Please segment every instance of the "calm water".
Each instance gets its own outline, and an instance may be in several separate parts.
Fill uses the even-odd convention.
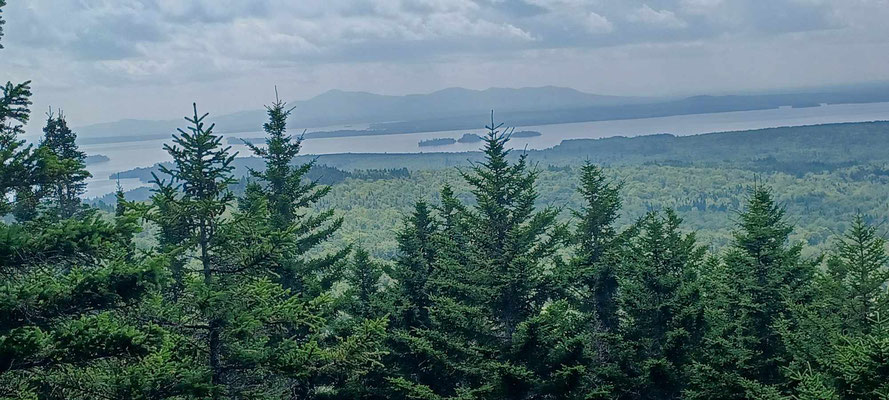
[[[773,127],[809,125],[827,123],[889,120],[889,103],[872,103],[870,104],[835,105],[807,108],[782,108],[768,110],[689,115],[654,118],[517,127],[518,130],[533,130],[541,132],[542,136],[511,140],[510,145],[516,148],[542,149],[555,146],[565,139],[582,138],[599,138],[615,136],[635,136],[659,133],[669,133],[677,135],[690,135],[711,132],[756,129]],[[403,153],[472,151],[479,149],[479,144],[457,144],[435,147],[418,147],[418,141],[435,138],[458,138],[468,132],[482,134],[481,130],[459,130],[423,133],[312,139],[304,141],[302,154],[359,153]],[[117,172],[139,167],[147,167],[170,159],[162,147],[169,139],[136,142],[87,145],[81,147],[88,154],[103,154],[110,158],[109,162],[94,164],[88,167],[94,177],[88,182],[87,197],[100,196],[115,190],[116,181],[108,176]],[[145,185],[136,179],[124,179],[119,183],[126,190]],[[258,131],[235,134],[225,136],[249,138],[261,137],[262,133]],[[240,156],[249,156],[249,150],[244,145],[233,145],[232,149],[239,152]]]

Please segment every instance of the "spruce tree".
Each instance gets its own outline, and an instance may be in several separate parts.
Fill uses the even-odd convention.
[[[816,282],[816,295],[812,302],[795,306],[793,318],[782,325],[782,335],[793,358],[789,379],[795,396],[802,398],[814,398],[822,393],[831,393],[832,398],[879,398],[881,392],[885,395],[887,387],[876,383],[875,377],[888,371],[879,372],[886,357],[879,355],[887,349],[889,305],[886,286],[888,282],[886,242],[877,232],[876,227],[867,225],[860,213],[852,220],[851,227],[838,240],[828,257],[825,269],[819,273]]]
[[[618,217],[621,204],[619,193],[621,185],[608,180],[601,168],[588,162],[581,169],[579,192],[584,200],[583,207],[573,213],[578,222],[572,240],[577,248],[565,286],[580,286],[575,296],[579,297],[581,310],[595,316],[596,325],[604,332],[613,332],[618,325],[617,272],[617,261],[612,257],[619,250],[620,242],[614,223]]]
[[[251,170],[251,175],[259,184],[248,187],[248,193],[262,194],[267,202],[271,227],[278,230],[290,230],[298,239],[295,250],[276,272],[285,286],[303,294],[316,296],[329,288],[338,275],[335,271],[351,250],[346,248],[331,254],[312,257],[308,253],[327,240],[342,226],[342,217],[335,217],[333,209],[310,215],[308,210],[330,192],[330,187],[321,185],[317,180],[309,180],[306,175],[315,165],[314,160],[300,165],[294,165],[302,144],[302,137],[294,137],[286,133],[287,119],[293,110],[278,98],[276,90],[276,101],[266,107],[269,120],[262,126],[267,135],[265,148],[246,143],[255,155],[265,160],[265,169],[261,171]]]
[[[50,208],[61,218],[70,218],[78,211],[80,204],[80,197],[85,192],[86,184],[85,180],[91,176],[85,168],[85,153],[79,150],[76,142],[76,134],[68,127],[64,114],[60,111],[55,115],[51,110],[47,115],[47,121],[43,130],[44,136],[38,148],[39,160],[39,169],[43,182],[38,198],[50,198]]]
[[[680,229],[681,219],[671,210],[666,210],[663,215],[650,214],[640,221],[639,233],[631,240],[624,254],[620,280],[620,307],[625,317],[621,327],[621,336],[631,349],[629,362],[631,381],[625,390],[635,398],[650,399],[680,399],[687,382],[693,355],[702,338],[704,323],[704,313],[697,274],[704,257],[704,249],[697,245],[694,234],[681,234]]]
[[[382,320],[369,320],[355,325],[349,336],[329,336],[325,310],[333,304],[328,296],[304,297],[283,284],[278,273],[290,257],[303,251],[303,238],[293,226],[280,229],[272,222],[268,198],[255,192],[234,208],[235,198],[228,187],[234,182],[231,163],[234,157],[221,143],[222,137],[214,134],[195,107],[193,116],[187,119],[192,126],[174,137],[174,145],[165,147],[174,159],[172,166],[160,169],[170,180],[156,179],[159,185],[153,200],[152,219],[160,225],[158,250],[174,261],[171,265],[176,283],[164,298],[176,301],[173,307],[157,303],[150,310],[151,316],[170,328],[172,338],[186,348],[173,362],[184,365],[178,373],[195,376],[183,390],[215,397],[315,398],[330,388],[351,387],[381,355],[378,348],[385,325]]]
[[[127,311],[162,281],[161,261],[154,258],[130,259],[124,246],[136,228],[128,222],[109,223],[91,212],[76,218],[59,221],[38,215],[33,204],[21,205],[19,196],[10,204],[7,197],[12,193],[33,192],[41,182],[37,169],[37,156],[18,137],[29,117],[30,82],[15,85],[7,82],[0,99],[0,217],[15,209],[33,208],[35,221],[0,221],[0,358],[0,398],[86,398],[79,390],[82,381],[73,381],[69,378],[116,360],[131,359],[147,354],[159,339],[155,327],[133,318]],[[6,3],[0,0],[0,13]]]
[[[476,204],[468,214],[470,230],[469,238],[474,259],[486,274],[494,294],[486,305],[491,308],[497,327],[497,332],[504,344],[509,342],[519,323],[538,311],[548,298],[546,265],[560,245],[565,232],[554,222],[559,210],[548,207],[538,212],[534,208],[538,196],[534,186],[539,172],[527,164],[527,154],[520,155],[514,164],[507,159],[510,153],[506,146],[510,137],[510,131],[501,131],[503,123],[495,125],[492,112],[491,124],[485,127],[489,131],[485,139],[483,151],[485,158],[480,164],[474,165],[470,172],[461,172],[463,178],[469,185]]]
[[[354,252],[347,277],[349,288],[345,295],[348,299],[348,305],[347,310],[353,317],[365,319],[379,318],[384,312],[384,306],[381,299],[380,280],[383,275],[383,269],[378,263],[372,260],[368,252],[359,246]]]
[[[863,216],[859,214],[853,220],[850,229],[837,241],[835,249],[828,259],[825,275],[820,281],[827,292],[823,294],[832,300],[842,322],[841,329],[846,332],[858,334],[868,334],[874,320],[880,316],[889,317],[889,295],[886,290],[886,285],[889,281],[889,255],[886,248],[886,240],[877,233],[877,227],[866,225]]]
[[[721,266],[710,270],[708,281],[712,287],[709,294],[708,331],[693,380],[691,398],[707,398],[720,395],[725,398],[748,398],[752,396],[778,396],[784,388],[785,374],[792,358],[781,335],[782,328],[793,316],[793,307],[812,302],[813,295],[814,263],[804,260],[801,255],[802,244],[788,245],[792,228],[786,221],[784,208],[775,202],[770,189],[757,185],[752,192],[745,211],[740,214],[732,245],[725,255]]]
[[[28,122],[30,115],[31,96],[30,81],[17,84],[8,82],[0,88],[2,92],[0,99],[0,216],[8,215],[12,208],[7,199],[12,192],[30,186],[31,175],[30,171],[33,166],[33,157],[31,151],[31,146],[25,144],[18,136],[24,133],[23,126]],[[6,0],[0,0],[0,40],[2,40],[5,21],[3,17],[3,8],[6,4]],[[4,49],[1,41],[0,43],[0,49]]]
[[[435,272],[434,268],[437,257],[437,249],[436,236],[438,232],[438,223],[432,216],[430,208],[426,203],[421,201],[416,203],[412,215],[405,221],[405,225],[397,236],[399,251],[393,276],[399,283],[398,316],[398,324],[406,329],[429,326],[429,309],[431,305],[430,280]]]

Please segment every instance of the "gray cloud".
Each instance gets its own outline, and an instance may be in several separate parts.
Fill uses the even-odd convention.
[[[309,74],[321,80],[305,81],[305,95],[331,88],[400,92],[444,86],[476,85],[477,64],[496,63],[503,70],[514,71],[513,84],[563,84],[594,91],[591,81],[561,82],[564,76],[581,76],[594,54],[615,58],[602,61],[648,72],[658,63],[673,66],[675,54],[692,51],[702,65],[716,65],[729,49],[767,56],[764,65],[797,65],[797,60],[780,59],[795,52],[780,46],[840,52],[870,43],[869,51],[881,50],[887,41],[888,0],[300,0],[14,0],[6,7],[6,50],[0,54],[0,69],[44,87],[48,100],[64,100],[89,85],[91,91],[154,93],[164,88],[176,93],[189,86],[211,91],[249,81],[302,80]],[[611,81],[629,78],[659,82],[657,76],[628,76],[626,71],[603,71],[602,81],[614,92],[632,92],[648,90],[627,83],[625,91],[610,86]],[[748,76],[729,80],[713,89],[741,87],[744,81],[767,81],[766,76]],[[342,74],[361,75],[368,70],[391,75],[351,82]],[[825,74],[838,66],[824,66],[823,71],[813,66],[812,81],[836,79]],[[688,86],[658,86],[656,92],[679,92],[693,90]],[[859,58],[865,63],[885,60],[886,56],[867,54]],[[108,119],[101,106],[85,119]],[[886,79],[887,74],[869,73],[861,79]],[[248,108],[248,104],[225,103],[227,108]],[[538,69],[539,65],[550,65],[549,77]],[[417,82],[399,82],[399,77],[413,77]],[[339,77],[317,70],[340,71]],[[765,74],[760,65],[747,69]],[[868,64],[858,67],[868,71],[877,70]],[[770,72],[776,77],[788,71]]]

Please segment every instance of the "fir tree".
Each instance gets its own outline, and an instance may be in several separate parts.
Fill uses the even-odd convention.
[[[462,172],[463,178],[469,185],[477,204],[469,214],[470,237],[474,259],[486,273],[494,295],[488,302],[498,327],[498,334],[505,343],[509,342],[519,323],[537,312],[548,297],[545,264],[554,254],[564,236],[563,229],[554,222],[559,210],[547,207],[538,213],[535,209],[537,194],[534,184],[539,173],[528,165],[526,154],[520,155],[517,162],[511,164],[507,158],[510,152],[506,147],[510,135],[510,131],[501,131],[503,124],[494,124],[492,112],[491,125],[487,126],[488,132],[483,149],[485,160],[472,168],[471,172]]]
[[[584,199],[584,207],[573,214],[579,221],[573,237],[577,250],[566,286],[580,286],[580,291],[575,295],[580,297],[582,311],[595,315],[598,326],[605,332],[612,332],[617,327],[618,315],[616,260],[605,258],[616,253],[619,247],[618,236],[614,224],[619,215],[621,204],[619,193],[621,185],[609,182],[602,169],[588,162],[581,168],[580,186],[578,190]]]
[[[66,120],[62,112],[55,114],[51,110],[47,115],[47,121],[43,130],[44,136],[38,149],[39,157],[39,169],[44,181],[38,198],[47,197],[51,199],[51,207],[60,218],[69,218],[76,213],[80,205],[80,196],[85,192],[86,184],[85,180],[91,176],[85,169],[85,153],[79,150],[76,144],[76,134],[68,128]]]
[[[320,185],[318,181],[308,180],[306,175],[315,165],[314,161],[299,165],[294,165],[302,143],[302,137],[295,138],[286,133],[287,118],[293,110],[287,108],[286,103],[276,97],[276,101],[266,108],[269,119],[263,126],[267,135],[265,148],[246,143],[255,155],[264,159],[266,168],[262,171],[250,170],[251,175],[260,184],[248,186],[248,199],[251,193],[263,195],[267,204],[271,226],[278,230],[291,230],[298,240],[295,250],[277,272],[285,286],[301,293],[316,295],[328,289],[337,276],[334,270],[347,256],[351,249],[345,248],[335,253],[320,257],[308,257],[307,253],[331,237],[342,225],[343,220],[334,216],[333,210],[327,210],[309,216],[307,210],[329,193],[330,187]]]
[[[393,277],[398,281],[400,294],[400,311],[399,322],[406,329],[417,327],[429,327],[429,309],[431,305],[430,280],[435,272],[434,267],[437,256],[437,249],[436,236],[438,232],[438,223],[432,216],[428,205],[424,202],[416,202],[413,213],[408,219],[397,237],[399,252]]]
[[[788,245],[788,238],[792,228],[786,221],[784,208],[775,203],[770,190],[759,185],[753,190],[746,209],[740,216],[733,243],[723,260],[723,266],[711,269],[713,273],[708,278],[714,287],[710,296],[708,330],[702,357],[693,376],[695,388],[689,397],[696,398],[719,396],[726,398],[748,398],[752,396],[776,396],[783,390],[784,374],[791,358],[781,334],[781,326],[793,317],[793,305],[801,305],[812,301],[814,264],[801,259],[801,244]]]
[[[686,384],[694,350],[699,344],[702,336],[704,317],[697,274],[704,257],[704,249],[698,246],[694,234],[683,235],[679,230],[681,221],[672,210],[667,210],[664,215],[650,214],[640,222],[639,234],[632,239],[624,255],[620,286],[621,309],[626,318],[621,327],[621,336],[631,348],[631,387],[625,388],[637,398],[650,399],[671,399],[680,398]]]
[[[834,312],[839,312],[843,331],[864,334],[868,333],[873,321],[878,315],[889,316],[889,297],[886,290],[886,285],[889,280],[889,256],[886,251],[886,240],[878,234],[876,227],[867,225],[864,221],[863,216],[859,214],[853,219],[851,227],[837,242],[835,250],[828,259],[825,276],[821,281],[827,292],[822,294],[833,299]]]

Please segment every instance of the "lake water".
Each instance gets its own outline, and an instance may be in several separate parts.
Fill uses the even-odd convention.
[[[660,133],[670,133],[676,135],[691,135],[712,132],[757,129],[773,127],[810,125],[829,123],[889,120],[889,103],[826,105],[820,107],[802,108],[783,107],[776,109],[636,119],[516,127],[517,130],[532,130],[541,132],[543,136],[513,139],[509,144],[515,148],[541,149],[556,146],[564,139],[587,138],[599,138],[617,136],[635,136]],[[308,139],[303,142],[303,154],[360,153],[408,153],[473,151],[481,146],[477,143],[458,143],[451,145],[431,147],[418,147],[418,141],[436,138],[458,138],[468,132],[482,135],[482,129],[390,135]],[[87,166],[93,177],[88,183],[86,197],[94,197],[113,192],[117,181],[108,177],[114,173],[138,167],[147,167],[156,163],[171,160],[162,147],[171,139],[160,139],[135,142],[86,145],[80,147],[88,154],[102,154],[109,157],[110,161]],[[146,185],[137,179],[121,179],[120,184],[126,190]],[[229,137],[253,138],[262,136],[262,131],[223,135]],[[250,156],[249,150],[244,145],[232,145],[232,151],[238,151],[240,156]]]

